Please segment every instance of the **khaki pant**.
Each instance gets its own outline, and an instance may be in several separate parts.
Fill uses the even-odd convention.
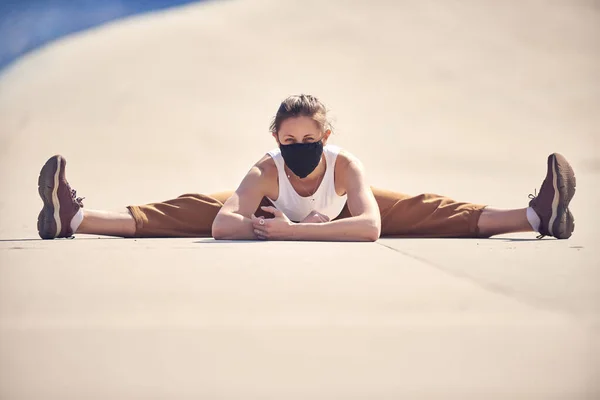
[[[382,220],[382,237],[480,237],[478,229],[478,220],[485,206],[455,201],[435,194],[426,194],[411,196],[384,190],[371,188],[379,207]],[[212,223],[221,207],[233,192],[224,192],[209,196],[200,194],[186,194],[169,201],[138,206],[127,207],[136,222],[136,237],[210,237]],[[351,215],[346,205],[337,219],[346,218]],[[259,205],[255,215],[260,216],[273,217],[261,210]],[[264,198],[260,205],[272,205],[268,199]]]

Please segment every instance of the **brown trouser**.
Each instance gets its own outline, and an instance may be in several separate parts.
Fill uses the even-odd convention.
[[[485,206],[455,201],[448,198],[432,194],[426,194],[411,196],[384,190],[371,188],[379,206],[382,222],[381,237],[480,237],[478,229],[478,220]],[[186,194],[169,201],[138,206],[129,206],[128,208],[136,223],[136,237],[210,237],[213,220],[224,203],[233,192],[224,192],[209,196],[200,194]],[[351,216],[346,205],[337,219],[346,218]],[[255,215],[273,217],[261,210],[259,205]],[[272,205],[268,199],[263,198],[261,205]]]

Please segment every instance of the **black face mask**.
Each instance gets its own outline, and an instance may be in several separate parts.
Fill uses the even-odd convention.
[[[280,149],[285,163],[292,172],[300,178],[304,178],[314,171],[320,161],[323,151],[323,144],[322,140],[317,142],[309,143],[298,143],[286,145],[280,145]]]

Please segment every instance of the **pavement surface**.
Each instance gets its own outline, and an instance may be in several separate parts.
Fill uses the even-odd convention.
[[[511,3],[470,1],[371,2],[237,0],[199,4],[125,20],[70,37],[25,56],[0,74],[0,351],[0,399],[307,399],[600,399],[600,281],[598,239],[600,88],[600,7],[593,1]],[[577,228],[570,240],[536,239],[534,234],[515,234],[486,239],[381,239],[374,243],[216,242],[209,238],[167,239],[122,239],[79,235],[73,240],[37,241],[36,218],[42,204],[37,195],[37,173],[47,158],[58,152],[68,158],[68,178],[89,209],[120,209],[127,205],[167,199],[188,192],[208,193],[235,188],[252,163],[275,145],[267,127],[282,98],[300,92],[316,94],[330,107],[336,129],[332,142],[348,149],[364,161],[373,185],[409,193],[433,192],[503,208],[524,207],[544,177],[546,155],[557,150],[574,165],[578,186],[572,206]]]

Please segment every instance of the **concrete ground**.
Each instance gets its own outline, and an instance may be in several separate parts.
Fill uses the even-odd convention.
[[[314,1],[234,0],[193,5],[167,12],[137,17],[64,39],[23,58],[0,74],[0,363],[0,399],[398,399],[595,399],[600,397],[600,277],[597,242],[600,159],[597,155],[600,120],[600,9],[594,1],[548,2],[414,1]],[[430,239],[381,239],[374,243],[219,242],[208,238],[140,240],[79,236],[73,240],[37,241],[36,218],[42,203],[37,196],[37,172],[48,157],[59,152],[69,160],[68,177],[89,209],[110,209],[174,197],[185,192],[212,192],[234,188],[251,164],[274,145],[267,127],[282,98],[300,91],[317,95],[330,107],[336,130],[332,140],[363,159],[373,185],[410,193],[432,192],[499,207],[523,207],[544,176],[546,155],[556,150],[566,155],[576,170],[578,186],[572,206],[577,228],[570,240],[536,239],[534,234],[507,235],[486,240]]]

